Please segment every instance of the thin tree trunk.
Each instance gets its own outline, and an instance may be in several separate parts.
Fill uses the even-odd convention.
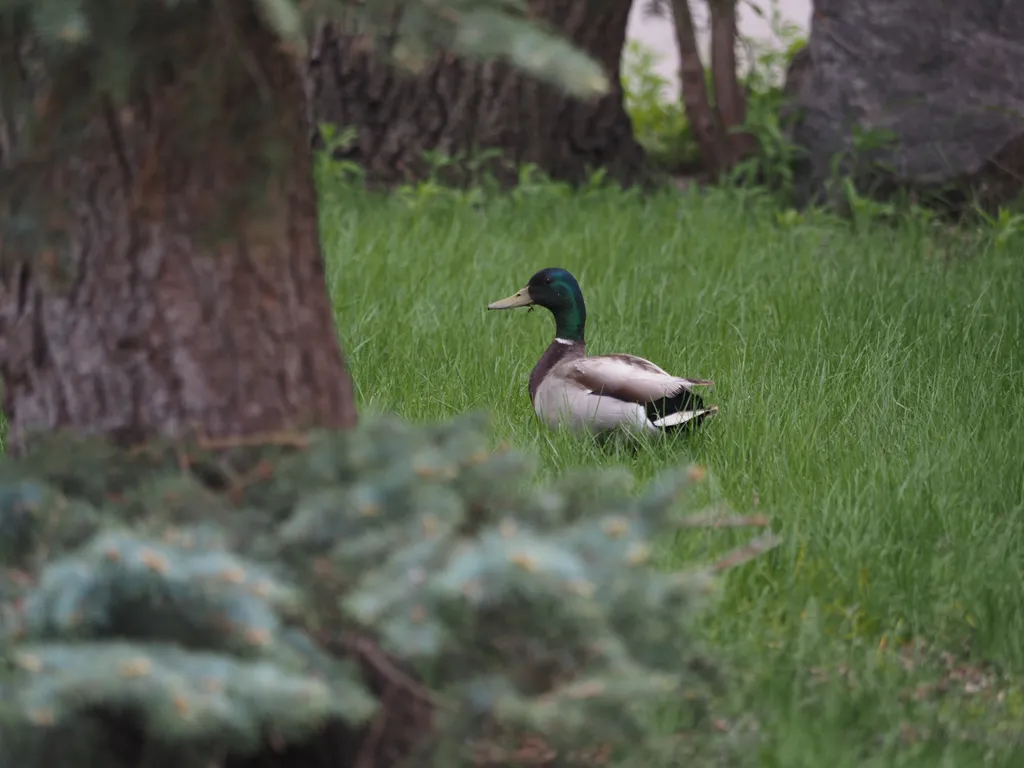
[[[388,185],[421,179],[433,171],[423,156],[428,152],[467,157],[494,149],[498,157],[484,167],[509,183],[515,183],[521,165],[532,164],[552,177],[574,183],[586,181],[589,172],[601,169],[625,184],[645,181],[649,174],[646,157],[633,135],[632,125],[624,107],[620,78],[620,64],[632,0],[530,0],[530,10],[594,57],[604,68],[612,87],[611,93],[597,100],[580,100],[526,76],[501,62],[478,63],[440,55],[415,75],[394,70],[353,25],[323,26],[317,35],[309,63],[307,81],[313,120],[356,130],[355,142],[339,155],[362,164],[370,181]],[[474,180],[464,172],[472,163],[447,168],[453,182]]]
[[[156,61],[136,83],[131,98],[120,107],[101,95],[87,100],[73,142],[45,136],[32,147],[24,141],[5,161],[7,179],[28,173],[41,197],[35,203],[59,228],[57,245],[0,242],[0,364],[9,448],[20,449],[32,432],[68,428],[133,441],[196,431],[212,436],[239,436],[314,425],[346,429],[356,422],[352,385],[341,355],[326,289],[318,234],[317,207],[299,67],[247,3],[198,4],[146,12]],[[89,85],[85,82],[51,82],[38,99],[54,113],[66,112],[64,100]],[[9,185],[0,195],[0,207],[12,209],[22,203]]]
[[[736,0],[709,0],[709,9],[711,24],[711,66],[716,105],[726,137],[728,148],[728,167],[734,165],[754,149],[753,137],[747,133],[737,130],[746,121],[746,106],[745,95],[739,83],[736,50],[738,33]]]
[[[708,175],[713,178],[729,166],[728,142],[723,129],[720,115],[710,99],[703,65],[700,56],[693,16],[688,0],[672,0],[675,33],[680,56],[680,80],[681,94],[687,119],[692,127]]]

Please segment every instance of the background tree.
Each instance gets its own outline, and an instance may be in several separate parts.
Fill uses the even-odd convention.
[[[684,109],[700,151],[704,169],[708,176],[715,178],[757,149],[752,135],[741,130],[746,118],[746,96],[738,77],[739,67],[736,55],[738,37],[737,0],[707,0],[711,35],[710,44],[710,78],[701,58],[694,16],[689,0],[647,0],[646,11],[657,16],[667,17],[671,11],[680,59],[680,94]]]
[[[9,448],[21,451],[30,433],[68,427],[132,442],[152,434],[179,435],[197,429],[211,436],[243,435],[311,424],[346,429],[357,420],[351,385],[338,344],[325,285],[301,73],[297,64],[313,14],[353,21],[348,3],[328,2],[311,7],[284,0],[164,3],[152,0],[115,7],[104,0],[6,0],[0,4],[0,73],[3,149],[0,204],[6,225],[0,248],[0,364]],[[386,29],[400,58],[411,62],[441,47],[464,54],[505,59],[581,93],[603,93],[608,81],[595,63],[531,22],[521,5],[511,0],[375,3],[361,6],[358,22],[369,37]]]
[[[451,158],[472,156],[483,150],[498,150],[498,158],[487,167],[514,182],[520,165],[531,162],[555,178],[577,183],[598,167],[626,184],[644,179],[648,171],[645,154],[634,138],[632,126],[624,108],[619,68],[632,0],[528,0],[529,15],[546,28],[563,35],[599,62],[611,84],[603,99],[581,99],[499,59],[482,63],[444,53],[437,55],[421,51],[412,72],[399,72],[393,65],[395,43],[386,37],[369,41],[358,25],[342,21],[320,27],[309,62],[308,77],[313,119],[355,130],[355,139],[338,153],[365,166],[370,180],[387,184],[425,177],[430,171],[423,154],[435,150]],[[541,47],[535,46],[538,65],[548,60]],[[400,14],[393,23],[396,27],[403,22]],[[543,73],[544,66],[534,66],[534,72]],[[449,170],[460,171],[454,162]]]

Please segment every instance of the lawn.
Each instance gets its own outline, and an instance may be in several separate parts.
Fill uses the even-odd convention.
[[[601,189],[573,198],[538,187],[514,200],[378,199],[329,181],[323,188],[323,232],[338,323],[363,410],[393,411],[412,420],[436,420],[474,408],[490,411],[496,436],[537,454],[548,474],[577,466],[627,466],[642,483],[669,466],[698,462],[709,470],[696,504],[725,503],[740,512],[769,514],[784,542],[779,549],[729,574],[721,600],[702,618],[705,637],[727,662],[728,690],[715,705],[726,742],[757,745],[744,764],[763,766],[1024,766],[1024,382],[1024,247],[1012,241],[1000,250],[985,239],[931,229],[918,221],[858,229],[820,215],[782,227],[765,198],[721,190],[649,198]],[[549,433],[534,418],[526,391],[528,373],[554,332],[546,311],[487,313],[484,306],[521,288],[534,270],[562,265],[579,277],[588,305],[589,351],[639,353],[677,374],[713,378],[720,415],[694,438],[643,447],[637,454]],[[713,557],[742,539],[721,531],[686,535],[665,543],[664,562]]]

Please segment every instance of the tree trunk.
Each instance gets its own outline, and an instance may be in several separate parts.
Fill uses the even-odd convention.
[[[711,66],[716,106],[720,115],[728,149],[727,167],[735,165],[755,149],[753,137],[748,133],[738,130],[746,121],[746,104],[745,95],[739,82],[736,49],[738,35],[737,16],[737,0],[709,0],[709,10],[711,25]]]
[[[688,0],[672,0],[674,26],[680,58],[680,81],[681,95],[687,119],[693,129],[706,173],[713,179],[729,166],[728,143],[717,108],[711,102],[707,86],[705,71],[700,56],[693,16]]]
[[[340,154],[365,166],[369,181],[391,185],[425,177],[432,171],[423,152],[439,152],[450,157],[470,156],[483,150],[501,150],[501,161],[487,168],[509,182],[515,182],[517,165],[534,164],[552,177],[574,183],[585,181],[592,170],[601,169],[625,184],[644,181],[648,173],[645,154],[634,138],[631,123],[624,109],[620,77],[620,62],[632,0],[530,0],[531,12],[547,21],[598,61],[607,72],[613,90],[600,100],[581,101],[523,75],[500,63],[482,64],[440,56],[415,77],[390,67],[353,25],[325,26],[318,31],[308,66],[308,87],[313,120],[355,130],[356,140]]]
[[[150,61],[120,106],[101,95],[84,97],[73,142],[51,136],[31,146],[24,140],[5,161],[4,176],[27,174],[42,195],[38,208],[59,225],[60,244],[20,245],[6,237],[0,244],[0,373],[10,449],[19,450],[32,432],[68,428],[127,441],[197,432],[216,437],[242,436],[313,425],[344,429],[356,423],[352,386],[341,355],[325,284],[300,69],[247,3],[199,4],[145,12],[151,36]],[[83,73],[75,83],[55,74],[35,100],[52,106],[42,114],[67,112],[64,95],[91,91]],[[0,205],[14,210],[21,202],[10,192],[0,194]],[[50,213],[63,202],[63,215]]]

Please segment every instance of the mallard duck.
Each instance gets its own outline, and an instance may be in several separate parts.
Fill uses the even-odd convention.
[[[643,431],[660,433],[688,425],[692,428],[718,411],[717,406],[707,406],[693,387],[714,385],[711,380],[676,377],[648,360],[627,353],[587,356],[585,338],[586,309],[579,283],[567,270],[547,267],[533,275],[525,287],[511,296],[488,305],[487,310],[503,310],[536,305],[546,308],[553,314],[556,326],[555,337],[531,372],[529,383],[530,398],[537,416],[550,428],[567,427],[574,431],[606,432],[619,427],[638,427]]]

